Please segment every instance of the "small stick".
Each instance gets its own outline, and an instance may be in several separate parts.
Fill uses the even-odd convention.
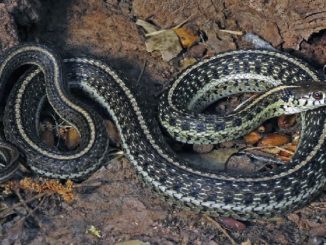
[[[35,216],[34,217],[34,213],[40,206],[40,204],[38,204],[38,206],[32,210],[27,204],[20,194],[19,190],[14,190],[15,193],[19,199],[19,200],[28,212],[28,215],[23,218],[22,221],[23,222],[29,217],[33,217],[34,219],[37,223],[40,228],[40,223],[41,223],[39,219]],[[42,202],[43,204],[42,200],[40,203]]]
[[[253,150],[262,149],[271,148],[275,148],[282,151],[287,152],[287,153],[292,155],[295,154],[291,151],[290,151],[278,146],[262,146],[258,147],[251,147],[243,149],[245,151]]]
[[[141,71],[136,82],[136,88],[137,88],[142,77],[146,67],[147,63],[146,59],[144,63]]]
[[[235,241],[222,226],[217,222],[213,219],[207,215],[204,214],[204,217],[216,227],[228,238],[233,245],[236,245],[237,243]]]
[[[35,200],[43,197],[49,194],[47,193],[41,193],[29,199],[24,201],[25,204],[29,203]],[[24,204],[22,202],[18,202],[20,203],[15,204],[9,208],[3,209],[0,213],[1,214],[2,212],[7,211],[7,213]],[[4,218],[1,215],[0,216],[0,218]]]
[[[241,36],[245,34],[241,31],[235,31],[223,29],[221,29],[218,31],[230,34],[237,35]]]

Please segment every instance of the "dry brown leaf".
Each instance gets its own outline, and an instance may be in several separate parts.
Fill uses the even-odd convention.
[[[178,55],[182,50],[182,47],[178,36],[174,30],[172,29],[164,30],[166,29],[152,31],[155,29],[151,24],[141,20],[137,20],[136,24],[143,27],[148,32],[146,35],[147,39],[145,42],[147,52],[160,51],[162,56],[163,60],[168,61],[172,59]]]
[[[199,41],[199,36],[195,34],[189,29],[184,27],[179,27],[181,28],[177,28],[173,29],[180,39],[181,44],[184,48],[188,48],[192,46],[197,42]]]
[[[77,147],[77,146],[80,142],[80,136],[76,128],[68,126],[63,126],[58,129],[59,136],[64,142],[66,147],[70,150],[71,150]]]
[[[66,202],[71,202],[74,198],[72,193],[73,189],[73,183],[71,180],[67,180],[65,186],[61,184],[58,180],[47,180],[43,182],[37,182],[33,180],[30,178],[24,178],[18,182],[10,181],[5,185],[6,190],[12,190],[16,188],[21,188],[21,189],[33,192],[41,193],[46,191],[59,194]]]
[[[252,131],[254,132],[251,132],[248,134],[244,136],[244,139],[247,144],[252,144],[252,145],[257,143],[262,137],[257,131]]]
[[[226,228],[234,230],[238,232],[240,232],[246,229],[246,225],[243,223],[239,221],[229,217],[220,217],[219,220]]]
[[[65,143],[66,146],[69,150],[74,149],[77,147],[80,142],[80,136],[78,132],[74,127],[70,127],[66,132]]]
[[[162,57],[164,61],[168,61],[172,59],[178,55],[182,50],[182,48],[178,37],[174,31],[172,30],[165,30],[153,35],[145,41],[146,49],[148,52],[159,51],[161,52]]]
[[[275,133],[267,136],[260,141],[259,146],[278,146],[286,144],[290,142],[290,140],[288,136],[281,134]]]

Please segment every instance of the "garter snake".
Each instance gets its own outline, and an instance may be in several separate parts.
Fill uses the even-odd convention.
[[[211,142],[214,138],[204,134],[208,131],[221,132],[214,135],[220,141],[232,134],[237,137],[251,125],[255,126],[260,121],[279,113],[292,113],[302,111],[302,124],[301,141],[294,156],[289,164],[262,173],[242,174],[229,174],[222,172],[205,172],[188,166],[187,162],[179,159],[165,142],[160,132],[152,127],[156,122],[152,117],[148,117],[128,87],[110,67],[103,62],[88,58],[76,58],[66,59],[63,66],[54,52],[45,47],[37,45],[20,45],[2,55],[0,62],[0,92],[4,89],[11,75],[18,67],[28,64],[38,67],[23,75],[13,88],[7,101],[4,120],[6,139],[18,147],[25,157],[31,169],[39,174],[50,177],[64,179],[83,179],[103,164],[108,153],[109,144],[101,118],[87,105],[75,99],[68,90],[68,80],[77,82],[82,89],[108,112],[115,123],[121,135],[122,145],[126,155],[142,179],[156,191],[180,204],[211,214],[222,214],[244,219],[284,212],[298,207],[309,201],[325,184],[325,143],[326,131],[325,110],[321,107],[325,102],[325,85],[319,79],[318,74],[305,63],[288,55],[269,50],[250,50],[226,52],[199,63],[182,73],[163,96],[159,107],[160,119],[167,132],[186,142]],[[43,144],[37,135],[37,127],[34,116],[39,112],[40,99],[45,93],[50,104],[59,115],[79,130],[82,140],[77,150],[62,153]],[[244,106],[237,116],[225,121],[213,116],[200,114],[198,119],[188,109],[200,110],[220,97],[224,97],[237,92],[246,92],[251,90],[263,92],[257,99]],[[240,114],[244,111],[249,112],[249,116]],[[199,135],[204,135],[204,140],[199,139]]]

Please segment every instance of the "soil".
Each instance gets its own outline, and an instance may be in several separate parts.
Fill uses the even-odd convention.
[[[104,59],[116,70],[123,74],[140,97],[147,90],[154,102],[158,95],[180,71],[180,61],[187,56],[198,59],[228,50],[251,47],[241,36],[220,31],[227,30],[254,33],[276,48],[303,58],[318,69],[322,68],[326,61],[326,2],[322,0],[279,0],[275,1],[265,0],[219,0],[215,1],[171,0],[164,1],[152,0],[81,0],[77,1],[65,0],[3,0],[0,4],[0,49],[4,50],[20,42],[39,42],[54,48],[64,57],[84,55],[90,55]],[[8,190],[3,184],[0,195],[0,244],[115,244],[122,242],[121,244],[207,244],[211,245],[224,244],[306,244],[317,245],[326,244],[326,189],[306,207],[284,216],[249,222],[239,221],[223,217],[210,217],[174,206],[157,196],[139,180],[132,167],[124,158],[113,161],[99,170],[87,180],[74,186],[73,193],[73,202],[67,202],[58,194],[47,194],[31,201],[38,194],[19,187]],[[163,60],[159,52],[146,52],[144,31],[134,23],[138,19],[143,19],[163,29],[168,29],[185,22],[186,28],[194,31],[202,41],[184,49],[177,57],[168,62]],[[47,181],[34,176],[27,169],[17,174],[13,179],[18,180],[25,176],[31,176],[37,181]]]

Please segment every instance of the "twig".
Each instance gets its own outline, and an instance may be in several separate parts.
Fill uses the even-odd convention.
[[[37,199],[39,199],[47,195],[52,195],[49,193],[43,192],[45,193],[40,193],[27,200],[25,200],[25,202],[26,204],[31,202]],[[17,204],[11,207],[14,208],[15,208],[21,205],[21,203]]]
[[[196,16],[194,15],[189,16],[186,20],[185,20],[173,28],[171,29],[176,29],[181,27],[191,20]]]
[[[45,197],[42,198],[42,199],[34,209],[32,209],[28,206],[26,202],[22,197],[19,192],[19,190],[15,190],[15,192],[18,197],[20,202],[21,202],[28,212],[28,214],[19,221],[18,222],[24,223],[27,219],[27,218],[31,217],[36,221],[37,225],[40,229],[42,232],[43,230],[43,229],[41,225],[39,224],[43,223],[39,220],[40,219],[33,214],[42,206],[42,205],[45,199]]]
[[[25,203],[26,204],[31,202],[37,199],[44,197],[50,193],[41,193],[29,199],[24,201],[24,203],[21,202],[17,203],[10,207],[2,210],[0,213],[0,214],[4,212],[8,212],[7,213],[12,211],[16,208],[24,204]],[[4,217],[0,215],[0,218],[2,218]]]
[[[230,34],[237,35],[241,36],[245,34],[241,31],[237,31],[222,29],[221,29],[218,31]]]
[[[31,216],[32,217],[39,223],[39,222],[38,218],[33,215],[34,212],[33,211],[27,204],[20,194],[19,190],[14,190],[14,191],[17,196],[19,200],[25,208],[27,210],[28,214],[24,219],[26,220],[27,218]]]
[[[204,214],[204,217],[210,222],[217,228],[229,239],[231,243],[235,245],[237,244],[236,242],[228,233],[220,224],[213,219],[207,215]]]
[[[261,242],[261,244],[267,245],[270,244],[266,241],[260,238],[259,239]]]
[[[146,67],[147,63],[146,59],[144,63],[141,71],[136,82],[136,88],[137,88],[142,77]]]
[[[25,221],[29,216],[31,216],[35,219],[36,219],[38,223],[41,223],[39,219],[38,218],[34,216],[34,214],[42,205],[46,198],[45,195],[42,199],[34,209],[30,210],[29,214],[25,217]]]
[[[295,153],[284,148],[277,146],[258,146],[256,147],[251,147],[243,149],[245,151],[255,150],[262,149],[274,148],[279,150],[282,151],[283,151],[291,155],[292,155]]]

